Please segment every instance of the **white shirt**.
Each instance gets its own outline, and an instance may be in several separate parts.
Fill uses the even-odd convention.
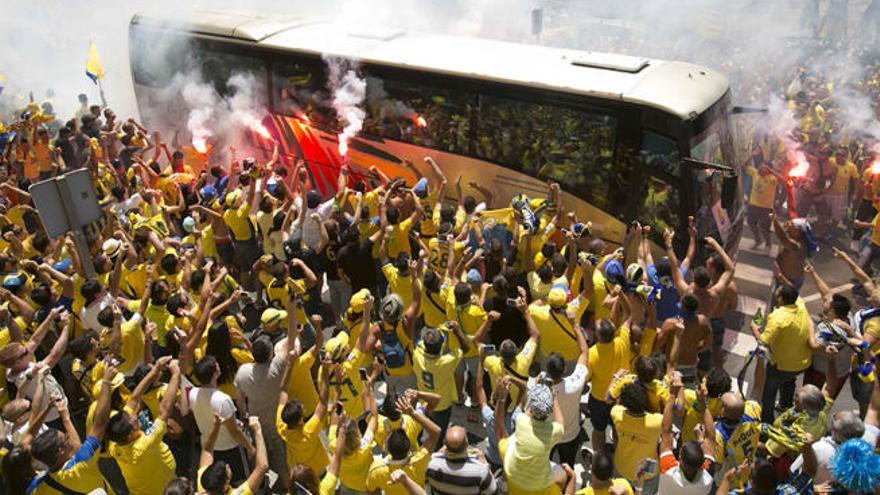
[[[197,387],[190,390],[188,396],[193,413],[200,432],[202,432],[202,443],[206,439],[214,424],[214,413],[217,412],[222,418],[227,419],[234,416],[236,407],[230,396],[216,388]],[[219,430],[214,449],[220,451],[231,450],[239,445],[225,427],[221,426]]]
[[[318,207],[313,209],[307,209],[303,210],[302,200],[298,197],[296,202],[299,211],[303,211],[305,216],[301,225],[302,235],[302,243],[312,249],[316,249],[320,242],[320,225],[309,217],[313,213],[317,213],[322,221],[329,219],[333,211],[333,205],[336,198],[332,198],[318,205]]]
[[[815,484],[819,484],[833,480],[833,476],[828,468],[839,447],[839,446],[829,435],[812,444],[812,448],[817,461],[816,470],[816,474],[813,478]],[[865,424],[865,432],[861,438],[872,446],[876,445],[877,438],[880,433],[880,429],[873,425]],[[794,472],[801,468],[803,464],[803,456],[799,455],[791,465],[791,471]]]
[[[13,383],[22,394],[29,400],[33,400],[37,382],[35,379],[37,363],[32,362],[28,364],[28,368],[17,373],[13,373],[12,370],[7,370],[7,380]],[[56,420],[60,417],[57,411],[54,407],[50,407],[49,402],[50,396],[57,395],[67,399],[62,388],[51,374],[46,374],[43,382],[44,390],[41,404],[35,405],[41,409],[47,409],[47,413],[45,418],[45,422],[51,422]]]
[[[112,205],[111,209],[118,219],[123,220],[129,211],[138,206],[143,202],[143,199],[139,193],[135,193],[125,200],[121,202]],[[128,225],[127,221],[122,221],[123,224]]]
[[[587,367],[582,364],[578,364],[570,375],[566,377],[559,383],[554,386],[556,391],[560,407],[564,421],[564,433],[560,443],[570,442],[576,438],[581,428],[580,413],[580,401],[583,391],[584,385],[589,373]]]
[[[698,474],[693,481],[687,480],[678,462],[670,450],[661,454],[661,471],[659,481],[658,495],[704,495],[708,494],[713,484],[713,477],[704,469],[700,469]],[[670,466],[666,471],[662,471],[662,466]]]

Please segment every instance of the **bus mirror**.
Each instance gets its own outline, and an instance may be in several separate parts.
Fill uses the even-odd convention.
[[[735,203],[738,183],[738,177],[735,175],[728,175],[724,174],[722,181],[721,201],[723,209],[729,209],[733,207]]]

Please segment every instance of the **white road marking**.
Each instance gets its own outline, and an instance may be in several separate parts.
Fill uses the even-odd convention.
[[[732,329],[725,329],[723,348],[729,353],[737,355],[741,357],[746,357],[750,351],[754,350],[757,342],[752,334],[739,331]]]
[[[743,280],[764,285],[769,285],[773,278],[773,273],[770,269],[761,268],[748,264],[743,264],[741,263],[736,265],[734,277],[735,280]]]

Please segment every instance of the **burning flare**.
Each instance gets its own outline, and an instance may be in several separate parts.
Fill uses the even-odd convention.
[[[250,126],[251,130],[255,132],[262,137],[266,139],[271,139],[271,135],[269,131],[261,122],[255,121]]]
[[[347,156],[349,148],[348,141],[347,137],[340,133],[339,137],[339,141],[338,150],[339,154],[343,157]]]
[[[427,127],[428,123],[426,119],[423,116],[416,114],[413,117],[413,121],[415,126],[420,128],[424,128]]]
[[[309,117],[303,112],[297,112],[295,117],[303,123],[307,124],[311,124],[311,121]]]
[[[203,154],[207,153],[207,141],[203,138],[198,138],[194,137],[192,140],[192,145],[195,150],[200,153]]]
[[[790,178],[800,178],[805,176],[809,169],[809,164],[803,152],[799,150],[794,150],[789,153],[789,160],[794,162],[796,165],[790,169],[788,174]]]
[[[880,174],[880,159],[876,159],[871,165],[870,168],[871,174],[876,175]]]

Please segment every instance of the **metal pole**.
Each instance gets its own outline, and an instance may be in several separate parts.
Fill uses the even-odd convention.
[[[88,279],[94,277],[96,273],[83,228],[84,226],[80,225],[76,213],[76,207],[66,183],[66,176],[61,176],[56,178],[56,185],[65,213],[67,217],[82,266]]]

